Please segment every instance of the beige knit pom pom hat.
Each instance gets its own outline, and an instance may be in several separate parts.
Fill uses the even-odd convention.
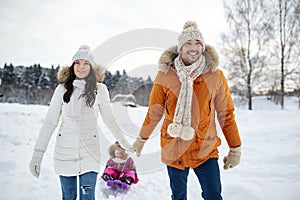
[[[183,29],[183,30],[180,35],[179,35],[177,48],[178,52],[180,51],[182,47],[187,41],[192,40],[199,40],[201,43],[203,47],[203,53],[205,50],[205,46],[204,39],[200,31],[197,27],[197,26],[196,22],[192,21],[188,21],[184,24]]]

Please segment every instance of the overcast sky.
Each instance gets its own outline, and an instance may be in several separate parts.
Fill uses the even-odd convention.
[[[0,27],[1,31],[0,44],[0,67],[3,67],[4,63],[29,66],[35,63],[39,63],[44,67],[48,67],[60,65],[70,65],[71,58],[81,44],[89,44],[92,50],[96,48],[113,37],[132,30],[148,28],[169,30],[180,33],[184,24],[188,19],[197,22],[198,26],[204,37],[206,43],[213,44],[218,51],[219,36],[226,26],[224,18],[224,13],[222,0],[162,0],[153,0],[149,1],[135,0],[56,0],[49,1],[33,0],[0,0]],[[158,62],[155,56],[147,56],[141,60],[139,65],[147,65]],[[130,65],[129,60],[133,63],[138,62],[137,60],[128,59],[124,61],[124,65]],[[117,63],[123,62],[120,58]],[[131,57],[136,58],[132,54]]]

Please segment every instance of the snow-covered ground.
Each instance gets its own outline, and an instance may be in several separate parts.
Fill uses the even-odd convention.
[[[300,112],[297,107],[297,100],[292,98],[286,99],[286,109],[282,110],[264,97],[256,97],[253,102],[253,112],[240,107],[236,109],[236,117],[243,143],[242,148],[242,159],[240,165],[228,171],[223,170],[222,159],[219,160],[223,190],[223,199],[238,200],[293,200],[300,199]],[[0,103],[0,200],[46,200],[61,199],[59,180],[53,169],[53,149],[55,137],[52,138],[42,164],[41,176],[38,180],[30,174],[28,167],[32,152],[34,143],[47,111],[47,106]],[[168,176],[164,165],[160,162],[159,131],[159,126],[147,143],[141,158],[132,156],[136,163],[140,181],[137,185],[133,185],[127,193],[109,199],[151,200],[155,199],[168,200],[171,194],[169,187]],[[133,142],[143,121],[147,107],[127,108],[113,103],[113,108],[118,122],[122,128],[126,130],[128,139]],[[103,133],[101,138],[102,163],[100,167],[101,172],[104,168],[104,164],[108,158],[107,149],[109,145],[116,142],[100,119],[99,124]],[[189,177],[188,186],[188,199],[193,200],[201,199],[201,190],[195,175],[191,170]],[[221,159],[227,154],[228,148],[220,131],[223,142],[219,149]],[[103,199],[101,192],[97,190],[97,199]]]

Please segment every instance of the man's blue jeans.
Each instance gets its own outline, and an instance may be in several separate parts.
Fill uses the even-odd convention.
[[[220,173],[219,166],[216,158],[212,158],[204,163],[193,169],[198,179],[202,189],[202,197],[206,200],[222,200],[221,192],[221,188]],[[169,166],[167,166],[168,173],[170,181],[170,185],[172,192],[172,200],[187,200],[187,180],[190,168],[186,168],[182,170]]]
[[[79,184],[80,190],[79,188],[80,194],[80,200],[95,200],[95,189],[97,178],[97,173],[95,172],[88,172],[81,175],[79,175]],[[61,187],[62,191],[62,200],[76,200],[77,194],[77,176],[60,176]]]

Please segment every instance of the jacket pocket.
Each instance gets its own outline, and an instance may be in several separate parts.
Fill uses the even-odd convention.
[[[199,149],[198,156],[196,156],[200,159],[202,159],[206,157],[212,153],[216,148],[218,140],[217,136],[212,138],[210,137],[205,138],[207,139],[198,139]]]
[[[212,115],[211,114],[212,108],[213,105],[211,104],[213,103],[212,99],[212,95],[210,95],[210,98],[208,104],[208,109],[209,113],[208,111],[208,116]]]
[[[168,141],[169,143],[164,145],[163,147],[162,145],[161,151],[162,161],[167,164],[171,164],[172,163],[178,159],[178,156],[176,150],[177,149],[176,144],[176,139],[174,138],[170,139],[167,139],[170,141]]]
[[[161,145],[162,149],[161,153],[162,159],[164,163],[169,164],[173,163],[179,159],[180,159],[182,155],[186,153],[192,144],[193,142],[193,140],[188,140],[190,141],[183,140],[180,138],[174,138],[168,135],[166,137],[162,136],[161,141]]]
[[[165,110],[168,115],[170,115],[168,103],[169,95],[167,92],[165,100]]]
[[[169,116],[170,115],[168,107],[168,103],[166,101],[165,108],[166,112]]]
[[[54,152],[54,158],[58,160],[75,160],[79,159],[79,154],[78,149],[79,151],[79,145],[78,141],[76,142],[74,137],[70,137],[70,134],[65,134],[59,133],[56,138],[56,142]]]

